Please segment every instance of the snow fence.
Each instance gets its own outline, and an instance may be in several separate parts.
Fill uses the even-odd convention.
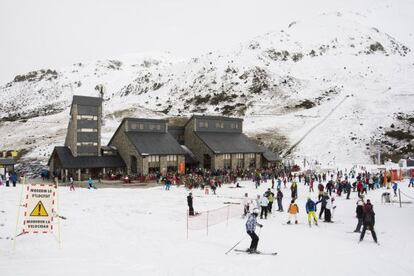
[[[228,224],[229,219],[236,217],[241,217],[243,214],[243,206],[234,204],[229,204],[229,205],[219,208],[205,211],[197,213],[193,216],[189,216],[187,211],[187,240],[188,238],[188,234],[189,230],[206,230],[206,234],[208,235],[208,230],[211,226],[226,222]]]

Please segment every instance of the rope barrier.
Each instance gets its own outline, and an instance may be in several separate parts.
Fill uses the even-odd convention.
[[[414,200],[414,197],[412,197],[406,194],[400,190],[401,194],[402,194],[409,198]]]

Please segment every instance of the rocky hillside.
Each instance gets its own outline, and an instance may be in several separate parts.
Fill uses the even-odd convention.
[[[322,15],[306,21],[289,22],[284,29],[257,37],[230,52],[215,51],[187,60],[179,60],[167,55],[142,55],[127,59],[99,61],[91,64],[78,63],[60,70],[44,69],[17,76],[11,82],[0,86],[0,131],[5,148],[24,148],[28,150],[27,158],[46,159],[54,145],[63,144],[71,99],[74,94],[97,96],[96,85],[103,84],[106,89],[104,95],[105,126],[103,136],[107,142],[123,116],[182,116],[194,113],[210,113],[244,117],[248,134],[263,137],[264,143],[271,144],[279,151],[284,152],[291,147],[292,157],[312,159],[324,163],[371,162],[371,145],[379,127],[391,125],[397,111],[407,114],[413,110],[409,103],[414,98],[411,88],[414,66],[410,48],[374,26],[361,25],[359,15],[335,13]],[[283,139],[283,148],[276,145]]]

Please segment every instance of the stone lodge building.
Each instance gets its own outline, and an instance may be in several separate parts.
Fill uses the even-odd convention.
[[[69,175],[76,179],[80,180],[90,177],[97,178],[99,174],[105,175],[110,172],[114,173],[123,171],[125,166],[123,161],[114,148],[101,147],[102,104],[102,98],[96,97],[74,96],[70,111],[70,118],[64,147],[55,147],[48,162],[50,173],[62,179],[69,179]]]
[[[193,115],[189,120],[184,127],[184,140],[185,144],[197,158],[200,163],[200,167],[208,169],[213,169],[260,168],[262,164],[262,155],[266,150],[242,133],[243,119],[218,116],[207,116]]]
[[[168,172],[175,172],[179,171],[184,174],[185,158],[186,152],[168,131],[168,120],[159,119],[124,118],[120,125],[108,144],[111,147],[116,147],[120,155],[125,162],[128,174],[136,175],[137,174],[145,175],[158,172],[164,175]]]

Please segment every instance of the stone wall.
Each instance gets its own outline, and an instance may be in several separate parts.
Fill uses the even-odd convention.
[[[185,128],[184,134],[185,138],[185,143],[186,145],[192,152],[200,162],[200,166],[204,168],[204,154],[207,154],[211,156],[211,165],[213,169],[214,167],[214,163],[215,163],[214,159],[214,154],[198,137],[194,132],[195,127],[196,119],[192,118],[188,123]]]
[[[65,146],[69,147],[72,153],[76,158],[77,154],[77,113],[78,115],[77,109],[77,105],[73,105],[71,111],[71,118],[67,129],[67,133],[65,141]]]
[[[256,168],[260,168],[261,166],[261,153],[256,153]]]
[[[215,160],[214,161],[213,163],[212,161],[212,169],[223,169],[224,167],[224,155],[222,154],[215,154],[213,160],[211,161]]]
[[[135,156],[137,159],[137,172],[142,174],[143,170],[143,162],[142,158],[136,150],[135,148],[130,142],[124,132],[125,125],[123,124],[114,135],[113,139],[112,140],[109,145],[110,146],[115,146],[117,149],[119,154],[124,161],[126,165],[128,174],[131,174],[131,155]],[[147,165],[146,171],[148,172],[148,167]]]

